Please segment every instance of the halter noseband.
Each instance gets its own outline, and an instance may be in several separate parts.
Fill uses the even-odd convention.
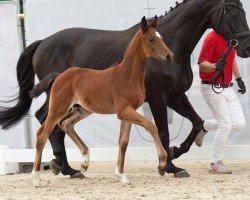
[[[250,32],[249,30],[237,33],[235,33],[232,27],[233,27],[231,22],[229,18],[229,16],[230,12],[228,12],[226,7],[229,6],[234,6],[241,10],[243,10],[243,8],[236,4],[232,3],[226,3],[225,0],[222,0],[222,4],[223,4],[221,9],[219,18],[217,23],[216,30],[218,33],[218,29],[221,21],[222,16],[224,15],[228,25],[231,33],[233,37],[231,39],[235,45],[233,46],[234,48],[238,46],[238,39],[243,38],[249,36],[250,36]],[[249,38],[246,41],[242,42],[242,44],[246,42]]]

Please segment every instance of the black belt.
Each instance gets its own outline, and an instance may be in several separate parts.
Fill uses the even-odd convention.
[[[231,84],[216,84],[216,86],[224,88],[232,87],[233,85],[233,83],[229,83]],[[203,84],[207,84],[211,85],[214,84],[210,81],[201,80],[202,85]]]

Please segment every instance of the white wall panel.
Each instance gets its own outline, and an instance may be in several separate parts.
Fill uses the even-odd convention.
[[[144,9],[148,7],[148,1],[150,7],[153,8],[150,12],[150,16],[164,14],[165,10],[169,10],[170,6],[175,6],[175,1],[169,0],[72,0],[26,0],[26,36],[29,44],[37,40],[42,39],[62,29],[73,27],[81,27],[112,30],[120,30],[128,28],[138,22],[143,15],[149,16],[148,10]],[[16,21],[15,7],[13,3],[0,4],[0,40],[1,44],[0,53],[0,65],[1,69],[0,78],[0,94],[12,94],[18,90],[14,89],[17,84],[15,70],[18,52],[17,48]],[[111,147],[116,146],[119,132],[119,122],[115,116],[93,115],[77,125],[77,131],[90,147]],[[197,46],[194,52],[192,61],[194,74],[194,82],[191,89],[188,93],[191,102],[197,111],[204,119],[212,117],[199,91],[199,78],[197,74],[198,68],[196,64],[201,45],[201,41]],[[191,128],[191,124],[185,119],[181,128],[182,121],[182,117],[174,113],[174,122],[170,126],[171,138],[175,137],[180,129],[180,135],[172,143],[178,145],[187,135]],[[0,130],[0,144],[8,144],[19,149],[22,145],[21,138],[21,127],[20,125],[8,132],[4,132],[4,138]],[[153,146],[152,142],[147,142],[138,135],[138,130],[144,138],[151,140],[151,137],[142,128],[133,126],[130,146]],[[250,144],[249,122],[244,132],[232,133],[229,144]],[[250,72],[248,68],[250,67],[250,60],[237,58],[243,79],[250,85]],[[239,95],[248,122],[250,120],[250,103],[249,99],[250,95],[249,91],[244,95]],[[44,101],[44,95],[33,103],[32,114],[41,106]],[[247,18],[250,24],[250,2],[246,0],[242,0],[247,14]],[[39,125],[38,121],[32,117],[32,126],[33,138]],[[207,138],[205,143],[208,144],[212,143],[213,134],[210,134]],[[76,147],[68,138],[66,142],[68,147]],[[140,113],[143,110],[139,109]],[[6,82],[8,83],[6,88]]]
[[[18,44],[17,28],[16,11],[16,6],[14,2],[0,2],[0,100],[8,100],[8,97],[13,98],[12,94],[17,94],[18,90],[17,86],[18,86],[16,78],[16,65],[19,53]],[[4,131],[0,129],[0,145],[4,144],[8,144],[12,148],[22,148],[22,129],[20,124],[9,131]],[[2,102],[0,105],[3,106]]]

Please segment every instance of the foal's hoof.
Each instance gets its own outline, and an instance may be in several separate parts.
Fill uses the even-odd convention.
[[[50,167],[52,171],[55,175],[58,175],[60,173],[61,169],[61,167],[53,160],[51,160],[49,164],[50,164]]]
[[[88,165],[82,164],[81,163],[81,168],[83,172],[86,172],[88,168]]]
[[[81,179],[86,178],[83,174],[83,173],[79,171],[80,172],[78,172],[74,174],[70,175],[70,178],[75,179]]]
[[[116,167],[115,171],[116,177],[117,175],[118,179],[119,177],[122,184],[123,185],[129,185],[130,183],[130,182],[126,175],[119,172],[118,167]]]
[[[86,172],[88,168],[89,164],[89,160],[90,152],[89,149],[87,154],[83,154],[82,157],[83,155],[83,163],[81,165],[82,171]]]
[[[163,167],[158,166],[158,172],[160,176],[164,176],[165,174],[165,168],[161,168]]]
[[[184,169],[178,172],[174,173],[174,177],[177,178],[185,178],[190,177],[189,173]]]
[[[31,174],[32,175],[33,185],[36,189],[37,188],[41,187],[41,186],[40,172],[39,171],[35,171],[33,170]]]

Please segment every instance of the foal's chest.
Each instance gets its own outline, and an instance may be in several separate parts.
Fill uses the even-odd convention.
[[[136,108],[140,107],[145,100],[146,98],[146,96],[144,84],[139,86],[137,85],[135,85],[132,89],[131,87],[131,92],[129,98],[131,102],[133,107]]]

